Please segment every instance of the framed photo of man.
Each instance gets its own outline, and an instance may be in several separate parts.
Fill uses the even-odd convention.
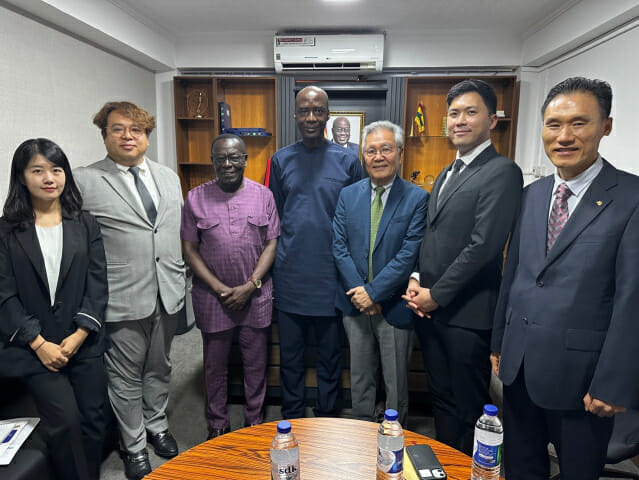
[[[360,158],[360,144],[362,131],[365,124],[365,112],[336,111],[331,111],[326,127],[326,135],[328,139],[350,150]]]

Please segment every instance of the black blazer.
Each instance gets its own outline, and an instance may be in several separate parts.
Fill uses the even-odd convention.
[[[503,259],[502,253],[509,234],[513,228],[519,211],[523,180],[520,168],[513,161],[499,155],[492,145],[478,155],[459,175],[458,179],[451,180],[438,199],[442,183],[452,165],[444,169],[436,179],[428,206],[427,225],[420,251],[419,268],[421,287],[431,288],[431,296],[441,306],[431,314],[434,319],[456,326],[479,329],[491,329],[494,311],[499,289]]]
[[[103,354],[106,347],[105,332],[102,327],[108,295],[105,256],[100,229],[94,217],[88,213],[82,212],[78,218],[63,217],[63,251],[54,305],[51,305],[49,289],[43,257],[33,222],[23,231],[15,229],[4,219],[0,220],[0,376],[24,376],[47,371],[25,340],[20,338],[19,330],[25,323],[37,320],[41,328],[41,334],[48,341],[59,343],[80,326],[88,328],[91,332],[74,358],[84,358]]]

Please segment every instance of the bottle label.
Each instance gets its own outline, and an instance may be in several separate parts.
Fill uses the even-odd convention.
[[[486,468],[491,468],[498,467],[501,462],[501,443],[497,445],[492,445],[483,443],[478,439],[475,440],[473,454],[473,460],[479,465]]]
[[[272,480],[299,480],[299,467],[295,464],[282,464],[280,465],[272,465]]]
[[[403,448],[395,451],[391,450],[382,449],[378,447],[377,462],[377,468],[384,473],[401,473],[403,470],[403,460],[404,450]]]

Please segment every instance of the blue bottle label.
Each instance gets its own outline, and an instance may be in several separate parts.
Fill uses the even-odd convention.
[[[395,451],[382,449],[378,447],[377,462],[378,469],[386,473],[399,473],[403,471],[403,462],[404,450],[403,448]]]
[[[474,447],[473,458],[476,463],[485,468],[491,468],[499,466],[501,461],[501,445],[487,445],[477,440]]]

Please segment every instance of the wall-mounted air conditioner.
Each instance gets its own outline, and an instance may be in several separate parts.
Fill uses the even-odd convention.
[[[383,67],[384,39],[384,34],[303,34],[299,35],[276,35],[274,39],[274,56],[275,70],[279,73],[295,71],[358,71],[381,72]]]

